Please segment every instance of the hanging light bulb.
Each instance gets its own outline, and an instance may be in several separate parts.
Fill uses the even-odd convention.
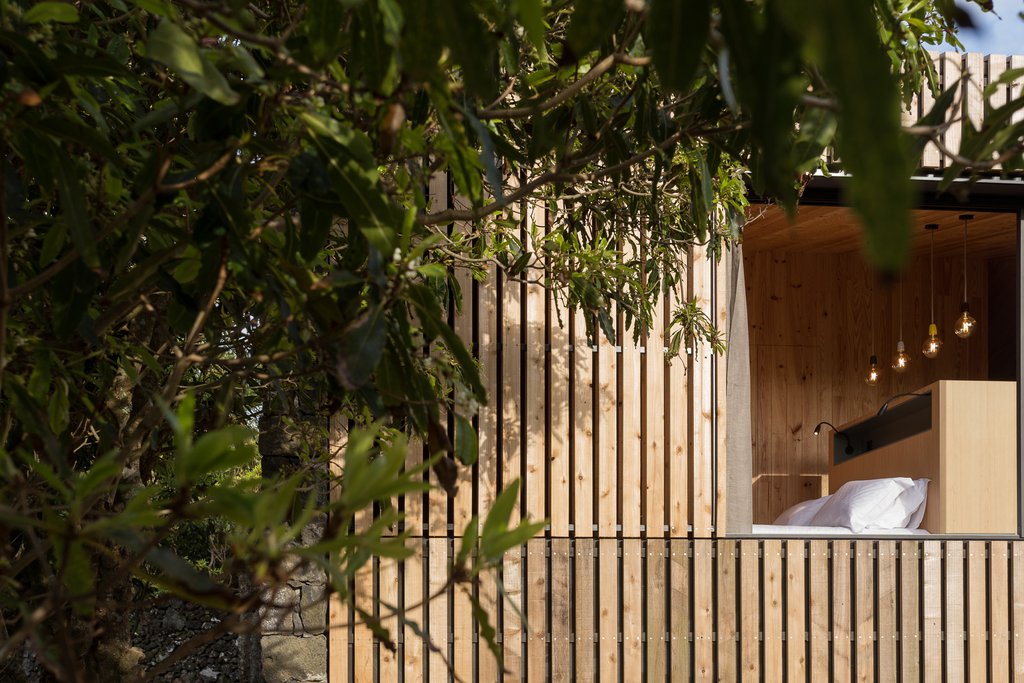
[[[931,312],[930,322],[928,330],[928,335],[923,345],[922,350],[923,355],[930,359],[937,357],[942,345],[942,342],[938,335],[937,327],[934,320],[934,236],[939,224],[932,223],[924,226],[931,234],[930,257],[930,290]]]
[[[954,324],[954,331],[957,337],[964,339],[968,338],[973,332],[977,324],[976,320],[970,313],[967,298],[967,222],[975,217],[971,214],[963,214],[958,217],[964,221],[963,232],[963,272],[964,288],[963,301],[961,305],[961,315]]]
[[[897,346],[897,352],[893,359],[891,367],[896,373],[902,373],[906,371],[910,362],[910,357],[906,352],[903,337],[902,319],[903,309],[902,284],[902,276],[899,283],[899,340]]]
[[[871,354],[870,358],[868,371],[865,378],[865,383],[870,386],[876,386],[880,377],[880,370],[877,359],[877,356]]]

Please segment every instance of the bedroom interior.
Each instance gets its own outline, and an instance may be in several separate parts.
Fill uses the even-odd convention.
[[[849,208],[833,206],[802,206],[792,224],[779,207],[754,206],[742,240],[749,338],[752,500],[753,525],[770,525],[792,506],[834,493],[845,481],[883,477],[930,478],[928,506],[921,528],[933,533],[1015,533],[1017,524],[1016,318],[1018,273],[1016,215],[1011,213],[915,210],[911,255],[902,276],[891,282],[881,281],[863,256],[861,228]],[[965,339],[954,334],[966,295],[969,311],[977,323]],[[942,344],[934,358],[923,355],[933,318]],[[910,360],[902,371],[893,369],[901,337]],[[977,496],[987,501],[981,514]],[[833,445],[839,457],[833,465]]]

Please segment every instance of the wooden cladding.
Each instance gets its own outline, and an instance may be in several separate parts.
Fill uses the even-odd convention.
[[[420,626],[398,629],[394,652],[377,642],[368,630],[348,627],[342,613],[331,638],[335,681],[450,681],[541,680],[662,681],[871,681],[1006,681],[1024,676],[1024,543],[1001,540],[850,540],[570,538],[533,539],[516,554],[521,582],[506,587],[526,617],[528,626],[507,609],[498,624],[507,671],[503,678],[460,597],[464,587],[449,588],[422,607],[421,597],[444,583],[445,567],[455,549],[450,538],[421,539],[423,554],[402,563],[376,559],[366,585],[374,610],[387,615],[386,605],[405,604]]]

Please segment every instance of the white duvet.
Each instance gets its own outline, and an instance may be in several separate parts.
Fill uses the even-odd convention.
[[[794,530],[785,533],[816,534],[884,534],[917,532],[926,508],[928,479],[913,480],[906,477],[896,477],[848,482],[840,487],[834,494],[795,505],[783,512],[772,525],[754,525],[755,533],[781,533],[780,529]],[[767,528],[773,531],[756,531],[760,528]]]

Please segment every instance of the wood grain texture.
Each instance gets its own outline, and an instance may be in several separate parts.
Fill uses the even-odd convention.
[[[832,630],[833,682],[851,681],[852,677],[853,652],[851,645],[852,626],[851,583],[851,540],[837,540],[832,542]]]
[[[586,340],[584,316],[578,312],[575,319],[573,383],[574,428],[572,433],[574,457],[574,527],[576,537],[592,536],[595,530],[594,492],[595,488],[594,389],[595,354]]]
[[[618,532],[619,515],[618,450],[618,394],[617,390],[619,361],[614,344],[602,334],[598,337],[597,370],[597,395],[595,408],[598,420],[596,457],[597,485],[596,515],[599,535],[606,538],[614,538]]]
[[[672,607],[669,617],[669,633],[670,681],[690,681],[692,648],[690,642],[692,623],[690,577],[690,540],[673,538],[669,542],[669,577],[671,597],[669,603]]]
[[[645,474],[644,486],[645,512],[644,519],[647,538],[664,537],[667,516],[666,485],[668,472],[666,454],[666,392],[665,379],[667,367],[664,354],[665,300],[661,297],[654,305],[652,326],[645,336],[644,373],[644,400],[645,422],[644,428]]]
[[[668,362],[667,385],[672,392],[666,391],[666,410],[669,471],[667,499],[669,503],[668,518],[670,537],[680,537],[688,535],[690,520],[689,478],[690,464],[689,426],[692,420],[689,399],[670,399],[670,397],[688,397],[692,371],[687,354],[683,352]],[[673,291],[668,298],[668,311],[681,304],[689,293],[689,289],[684,293]]]
[[[707,539],[695,539],[693,543],[693,562],[692,566],[693,586],[693,637],[694,665],[693,672],[695,681],[712,681],[714,674],[714,597],[713,592],[714,580],[712,558],[713,541]]]
[[[714,447],[714,372],[713,353],[708,342],[698,341],[693,349],[691,378],[692,384],[692,402],[690,407],[692,416],[692,457],[691,484],[692,514],[691,521],[694,537],[708,537],[712,534],[714,497],[713,451]],[[691,248],[689,271],[693,296],[701,310],[713,312],[712,304],[714,283],[713,264],[706,247],[696,245]]]
[[[762,545],[763,576],[762,587],[762,610],[764,659],[761,679],[768,682],[783,682],[783,670],[784,652],[783,631],[785,627],[785,613],[783,603],[783,586],[785,579],[783,573],[782,542],[777,539],[766,539]]]
[[[666,571],[668,555],[666,541],[662,538],[647,540],[646,584],[645,588],[647,612],[646,633],[646,667],[649,681],[665,681],[667,677],[668,639],[669,632],[666,605],[669,598]]]
[[[426,662],[424,643],[422,636],[428,626],[426,619],[425,594],[424,558],[427,557],[424,539],[414,539],[409,542],[412,553],[403,563],[403,578],[405,621],[402,633],[402,664],[405,680],[418,680],[424,678]]]
[[[618,541],[614,538],[601,538],[598,543],[599,588],[598,605],[598,671],[601,681],[616,681],[618,677],[620,658],[619,637],[621,630],[619,603],[619,574]]]
[[[810,649],[809,673],[811,681],[826,680],[829,674],[829,653],[830,647],[829,636],[831,625],[829,614],[830,590],[829,563],[829,549],[828,542],[824,540],[813,540],[808,543],[809,584],[807,590],[809,594],[808,604],[809,608],[808,632]]]
[[[920,543],[913,541],[903,541],[898,545],[900,580],[900,671],[903,680],[908,681],[921,679],[922,631],[920,616],[922,581],[922,556]]]
[[[549,295],[549,306],[552,310],[550,318],[550,338],[551,350],[549,396],[548,406],[550,423],[549,440],[549,499],[551,535],[555,537],[568,537],[573,514],[571,492],[575,486],[570,457],[571,440],[570,427],[570,374],[575,355],[570,350],[569,318],[565,310],[560,315],[554,310],[556,305],[553,295]]]
[[[736,681],[740,673],[737,667],[738,658],[737,639],[740,623],[737,596],[738,542],[729,540],[720,540],[716,545],[717,554],[716,569],[717,591],[716,618],[716,644],[717,664],[716,681]]]
[[[524,677],[523,652],[523,632],[524,626],[520,617],[526,606],[523,600],[523,554],[526,548],[513,548],[505,553],[502,568],[502,580],[505,596],[502,606],[502,630],[503,662],[506,673],[506,680],[515,681],[520,680]]]
[[[808,585],[806,569],[806,543],[801,540],[790,540],[785,542],[786,602],[786,621],[784,626],[786,637],[785,659],[787,675],[785,679],[791,683],[800,683],[806,681],[807,673],[807,619],[806,600],[808,593]]]
[[[429,538],[428,543],[428,580],[427,585],[429,601],[427,605],[428,617],[427,641],[429,650],[428,663],[428,675],[430,680],[440,682],[450,680],[448,651],[450,618],[448,603],[448,592],[445,588],[448,576],[448,540],[444,538]]]
[[[596,607],[597,602],[596,581],[597,570],[595,552],[597,543],[591,538],[577,538],[575,542],[575,607],[574,656],[574,679],[586,681],[595,680],[597,674],[596,663],[597,644]]]
[[[876,623],[877,641],[877,666],[880,681],[896,681],[899,673],[897,654],[899,641],[899,627],[897,619],[898,596],[897,591],[898,580],[897,563],[897,541],[883,540],[877,543]]]
[[[571,548],[569,538],[556,538],[551,541],[551,580],[549,593],[551,605],[551,681],[568,683],[571,679],[573,651],[572,638],[573,628],[571,604]]]
[[[526,382],[523,392],[525,407],[524,439],[525,443],[524,482],[525,515],[535,520],[547,518],[548,451],[546,442],[548,409],[546,375],[547,357],[547,328],[543,262],[537,262],[527,268],[525,291],[525,318],[523,322],[525,346]],[[547,218],[544,204],[531,202],[528,207],[528,219],[525,233],[524,248],[531,252],[535,251],[538,240],[543,240]]]
[[[967,617],[966,621],[967,653],[967,680],[974,681],[986,680],[988,676],[988,579],[986,567],[987,544],[983,541],[970,541],[966,544],[967,564],[967,574],[965,578],[967,593]]]
[[[1013,681],[1024,681],[1024,542],[1015,541],[1011,543],[1012,569],[1011,579],[1012,583],[1011,593],[1012,597],[1012,642]]]
[[[392,640],[397,642],[400,629],[400,623],[397,616],[393,616],[399,604],[400,588],[399,562],[395,559],[382,557],[379,562],[378,591],[378,612],[382,625],[388,632]],[[396,650],[391,650],[382,643],[378,643],[378,676],[380,681],[398,680],[399,664]],[[472,661],[472,648],[466,648],[465,653],[469,655],[469,661]],[[468,616],[469,612],[467,604],[460,614]],[[472,632],[470,628],[469,641]]]
[[[989,548],[989,596],[990,642],[988,656],[992,682],[1001,682],[1010,680],[1010,646],[1011,642],[1010,619],[1009,546],[1006,541],[991,541]]]
[[[551,631],[547,621],[547,607],[553,596],[548,593],[551,586],[547,571],[547,550],[549,543],[545,538],[534,538],[527,543],[527,592],[526,615],[528,626],[526,642],[526,667],[527,679],[534,681],[548,679],[547,662],[547,636]]]
[[[923,621],[922,625],[923,655],[922,680],[940,680],[943,671],[942,614],[942,552],[943,544],[938,541],[924,541],[922,552],[922,598],[923,602],[922,609]]]
[[[854,660],[857,682],[866,682],[875,680],[874,659],[875,613],[874,601],[876,597],[874,575],[874,542],[859,540],[853,546],[855,579],[854,616]]]
[[[739,559],[740,569],[740,581],[739,608],[741,613],[740,620],[740,663],[742,681],[758,681],[761,677],[760,646],[761,629],[760,625],[761,605],[760,561],[760,545],[758,541],[745,539],[740,541]]]
[[[944,543],[945,554],[944,573],[945,657],[945,672],[947,681],[954,682],[966,680],[965,673],[966,658],[965,653],[965,596],[964,569],[965,553],[963,543],[959,541],[948,541]]]
[[[643,567],[646,559],[642,551],[642,541],[637,538],[627,538],[622,540],[622,579],[621,602],[622,658],[623,673],[628,677],[630,673],[643,671],[644,658],[643,653],[644,620]]]

